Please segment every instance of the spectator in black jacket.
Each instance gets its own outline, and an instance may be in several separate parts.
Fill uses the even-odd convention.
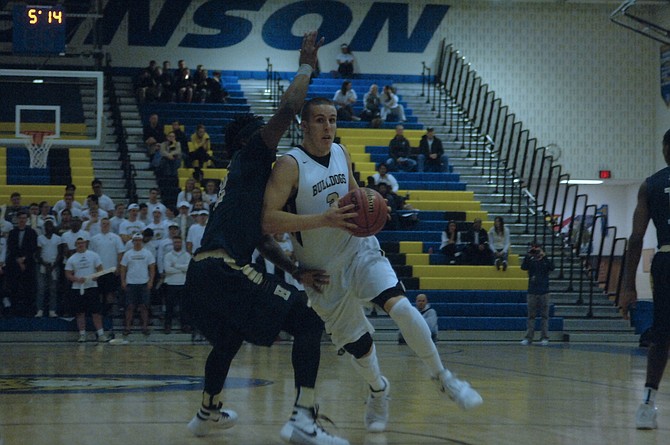
[[[546,346],[549,342],[548,330],[549,308],[549,274],[554,268],[553,262],[548,258],[540,245],[536,243],[533,243],[523,261],[521,269],[528,271],[529,280],[528,283],[528,293],[527,297],[528,311],[527,330],[525,338],[521,342],[522,345],[530,345],[533,340],[535,328],[535,320],[538,310],[541,317],[541,345]]]
[[[411,146],[409,140],[404,135],[404,129],[403,125],[396,125],[396,133],[392,140],[389,143],[389,157],[386,162],[389,171],[398,171],[398,170],[411,172],[416,170],[417,162],[410,157],[411,153]]]
[[[444,152],[442,141],[435,136],[434,128],[429,127],[426,134],[421,138],[419,146],[419,153],[417,158],[418,162],[418,172],[446,172],[448,169],[448,157]]]
[[[14,315],[24,317],[31,317],[35,315],[36,292],[36,276],[37,232],[28,226],[28,213],[22,210],[18,215],[18,225],[9,232],[7,240],[6,269],[7,287],[10,293]]]
[[[493,261],[492,257],[492,253],[488,245],[488,234],[486,230],[482,228],[482,220],[479,218],[475,218],[470,229],[462,234],[461,241],[466,243],[463,254],[465,264],[476,265],[492,265]]]

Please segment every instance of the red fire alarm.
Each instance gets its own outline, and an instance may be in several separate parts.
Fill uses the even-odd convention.
[[[600,170],[599,173],[599,178],[602,179],[611,179],[611,171],[609,170]]]

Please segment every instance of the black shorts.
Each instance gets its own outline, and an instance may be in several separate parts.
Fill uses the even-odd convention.
[[[103,308],[100,297],[100,290],[96,287],[86,289],[83,295],[81,294],[79,289],[71,289],[71,310],[76,314],[86,313],[87,314],[100,314]]]
[[[112,273],[108,273],[99,277],[97,281],[101,294],[105,295],[109,293],[116,292],[120,287],[120,278],[116,274]]]
[[[187,274],[183,302],[183,308],[200,332],[215,346],[226,343],[227,333],[232,332],[250,343],[263,346],[270,346],[275,340],[280,331],[286,327],[289,314],[293,317],[300,312],[310,319],[318,318],[312,309],[307,307],[304,294],[272,275],[263,274],[263,283],[259,285],[255,284],[240,271],[231,269],[222,259],[204,259],[200,261],[191,261]]]
[[[651,271],[653,282],[653,300],[654,304],[653,313],[653,321],[652,334],[654,343],[664,343],[670,341],[670,252],[659,252],[655,254],[652,262]]]

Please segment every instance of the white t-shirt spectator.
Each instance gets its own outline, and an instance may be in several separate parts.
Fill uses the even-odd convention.
[[[372,175],[375,185],[382,183],[386,183],[390,187],[392,192],[397,193],[399,189],[399,185],[397,181],[394,176],[388,173],[382,178],[378,172]]]
[[[143,231],[146,227],[144,223],[138,219],[136,221],[132,222],[126,219],[120,224],[119,229],[119,235],[124,235],[131,236],[135,234],[135,233],[139,233]]]
[[[76,241],[78,238],[82,238],[87,241],[90,241],[90,235],[87,231],[80,229],[77,233],[71,231],[73,230],[69,230],[62,234],[61,239],[61,244],[66,244],[69,250],[76,250]]]
[[[72,271],[75,277],[86,277],[96,272],[98,267],[102,265],[102,263],[99,255],[92,251],[88,250],[82,253],[77,252],[68,259],[65,266],[65,271]],[[83,283],[72,282],[72,289],[85,289],[98,287],[97,280],[88,280]]]
[[[98,205],[100,209],[104,210],[109,213],[113,213],[115,205],[113,201],[108,195],[103,194],[98,197]],[[85,200],[83,206],[82,204],[82,209],[88,208],[87,207],[86,202]]]
[[[125,221],[127,220],[125,219],[127,218],[114,216],[115,217],[110,218],[110,230],[115,233],[119,234],[120,225]]]
[[[61,200],[57,201],[55,205],[51,208],[54,213],[60,214],[61,211],[66,208],[66,205],[65,200],[61,199]],[[80,210],[82,207],[80,203],[76,201],[73,201],[72,206],[77,209]]]
[[[61,237],[55,234],[52,234],[51,238],[48,238],[44,235],[39,235],[37,240],[38,246],[41,249],[40,254],[41,261],[51,265],[55,264],[58,254],[58,247],[62,242]],[[40,270],[42,273],[46,273],[44,271]],[[43,265],[40,269],[42,269]]]
[[[154,233],[153,240],[159,242],[163,240],[168,237],[168,221],[162,221],[159,223],[149,223],[146,227],[152,229]]]
[[[155,263],[155,259],[151,252],[143,247],[140,251],[133,249],[125,252],[121,260],[121,265],[127,268],[126,277],[126,284],[147,284],[150,278],[149,271],[149,266]]]
[[[157,270],[159,274],[163,274],[164,270],[164,261],[165,257],[168,253],[173,251],[173,239],[168,238],[161,240],[158,244],[158,248],[156,260],[157,260]]]
[[[99,208],[98,211],[98,219],[107,218],[109,217],[109,213],[101,208]],[[82,210],[81,215],[82,219],[86,220],[90,219],[90,211],[89,209],[86,209]]]
[[[118,255],[124,252],[124,245],[119,235],[109,232],[105,234],[100,233],[92,237],[89,244],[89,248],[100,255],[104,270],[105,269],[118,266]]]
[[[192,247],[190,252],[194,253],[198,250],[201,244],[202,237],[203,237],[206,226],[198,224],[194,224],[189,228],[187,238],[187,244],[190,243]]]

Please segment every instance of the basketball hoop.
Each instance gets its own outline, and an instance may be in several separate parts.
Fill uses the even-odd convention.
[[[47,166],[48,155],[54,140],[51,136],[55,133],[47,131],[26,131],[21,133],[25,140],[24,142],[30,156],[30,168],[46,168]]]

